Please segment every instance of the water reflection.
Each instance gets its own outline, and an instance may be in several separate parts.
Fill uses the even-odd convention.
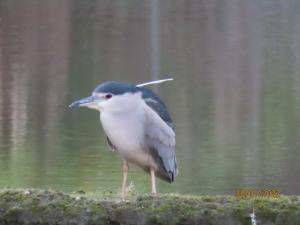
[[[234,188],[249,187],[278,188],[288,194],[297,194],[300,187],[299,179],[300,111],[300,78],[299,74],[300,46],[299,3],[290,1],[278,2],[273,0],[260,2],[233,0],[224,2],[214,1],[110,1],[57,1],[39,2],[29,0],[25,2],[11,1],[0,1],[0,186],[25,187],[50,187],[70,191],[82,188],[88,191],[110,189],[117,192],[121,181],[121,162],[118,156],[106,150],[105,138],[98,123],[100,115],[90,110],[71,111],[66,107],[72,100],[88,95],[97,84],[105,80],[116,80],[139,83],[165,74],[174,76],[176,82],[160,85],[160,94],[167,103],[176,124],[177,140],[177,154],[181,173],[173,186],[160,182],[160,191],[203,194],[212,193],[224,194],[233,193]],[[135,182],[137,192],[148,192],[149,177],[134,167],[129,179]]]

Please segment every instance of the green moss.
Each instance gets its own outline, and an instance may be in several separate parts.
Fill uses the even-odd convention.
[[[177,194],[165,194],[154,197],[147,195],[140,196],[133,198],[128,202],[118,202],[115,197],[111,198],[98,194],[79,192],[68,194],[51,190],[13,190],[8,189],[0,191],[0,223],[9,224],[92,224],[96,225],[115,224],[208,224],[233,224],[240,225],[252,224],[249,215],[254,209],[258,221],[263,224],[300,224],[300,202],[299,197],[295,196],[288,197],[283,195],[278,198],[255,198],[238,199],[233,196],[184,196]]]

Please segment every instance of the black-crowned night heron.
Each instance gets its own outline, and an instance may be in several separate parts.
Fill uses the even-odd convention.
[[[123,159],[123,181],[121,198],[124,199],[126,194],[126,186],[129,163],[139,166],[151,175],[151,180],[152,194],[156,194],[155,175],[163,180],[172,183],[178,173],[177,164],[175,153],[175,135],[172,120],[163,101],[153,92],[149,89],[142,86],[150,84],[163,82],[169,79],[136,85],[112,81],[103,83],[96,87],[90,97],[87,97],[72,103],[69,107],[79,107],[83,106],[100,111],[100,119],[105,133],[107,137],[107,142],[111,149],[117,151]]]

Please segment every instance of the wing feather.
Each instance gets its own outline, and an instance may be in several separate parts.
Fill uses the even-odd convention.
[[[153,108],[147,104],[145,106],[145,116],[146,120],[145,127],[145,138],[151,154],[159,168],[158,173],[157,173],[159,177],[169,182],[172,182],[178,173],[177,164],[175,153],[175,143],[176,145],[175,137],[175,133],[172,126],[163,120],[158,111]]]

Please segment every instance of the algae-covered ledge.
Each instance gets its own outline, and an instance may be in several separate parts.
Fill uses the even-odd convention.
[[[96,225],[117,224],[131,225],[156,224],[202,224],[209,225],[220,224],[227,225],[251,224],[250,214],[254,208],[257,224],[300,224],[300,201],[299,197],[291,196],[281,196],[278,198],[261,198],[239,199],[232,196],[192,196],[170,195],[160,195],[154,198],[150,196],[140,196],[135,199],[128,202],[119,202],[101,198],[101,196],[93,196],[82,194],[69,194],[48,190],[13,190],[9,189],[0,191],[0,225],[28,224],[54,224],[59,225],[92,224]]]

